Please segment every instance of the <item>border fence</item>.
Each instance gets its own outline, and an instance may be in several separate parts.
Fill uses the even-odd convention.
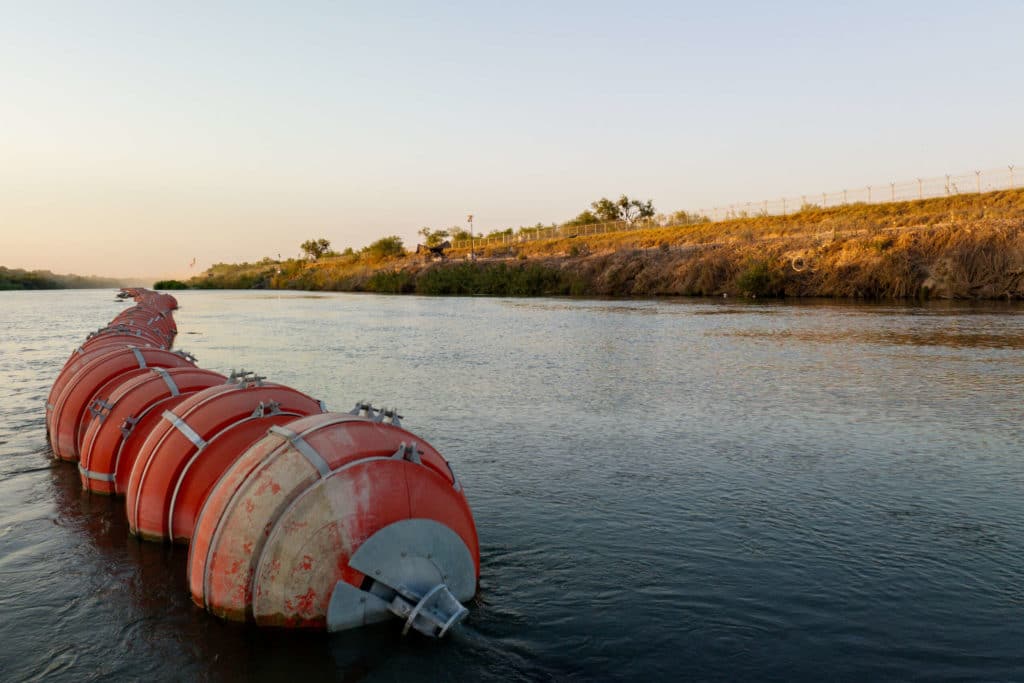
[[[836,191],[781,197],[776,199],[736,203],[707,209],[702,208],[688,215],[690,219],[684,222],[656,218],[578,225],[565,224],[558,226],[521,228],[513,234],[506,233],[484,237],[453,241],[451,246],[456,249],[515,244],[542,239],[582,236],[663,227],[681,227],[694,224],[694,218],[701,222],[715,222],[749,217],[792,214],[806,208],[830,208],[857,203],[876,204],[1014,189],[1024,186],[1024,169],[1016,170],[1014,164],[1002,168],[983,170],[940,176],[856,186]]]

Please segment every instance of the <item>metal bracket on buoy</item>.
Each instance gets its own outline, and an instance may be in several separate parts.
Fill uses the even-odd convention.
[[[468,615],[468,609],[459,601],[471,599],[475,593],[476,578],[473,560],[468,548],[455,532],[444,525],[430,519],[407,519],[388,525],[368,538],[350,558],[349,566],[371,579],[369,589],[363,590],[343,581],[335,585],[327,611],[328,631],[339,631],[385,620],[392,615],[404,620],[403,635],[414,629],[430,637],[440,638]]]
[[[96,398],[88,407],[88,412],[99,419],[100,422],[104,421],[113,407],[113,404],[106,401],[100,398]]]
[[[452,477],[453,483],[453,489],[460,492],[463,490],[461,483],[455,474],[451,463],[446,461],[446,464],[449,470]]]
[[[391,457],[391,459],[398,460],[406,460],[415,464],[423,464],[415,441],[408,445],[404,442],[402,442],[397,450]]]
[[[270,401],[265,403],[261,400],[258,405],[254,410],[250,417],[259,418],[280,414],[282,412],[280,408],[280,403],[276,401]]]
[[[126,417],[123,421],[120,427],[120,430],[124,438],[128,438],[134,429],[140,418],[136,417]]]
[[[173,353],[192,363],[197,363],[197,358],[193,354],[187,351],[181,350],[177,350],[172,352]]]
[[[255,371],[249,371],[242,369],[237,370],[232,369],[227,379],[226,383],[231,384],[251,384],[255,386],[263,386],[262,381],[267,377],[258,375]]]
[[[348,414],[366,418],[378,423],[391,424],[395,426],[401,426],[401,420],[405,416],[399,415],[396,408],[383,408],[377,409],[369,402],[361,401],[356,403],[355,407]]]
[[[468,609],[459,602],[448,590],[444,583],[439,583],[420,597],[414,592],[402,586],[396,589],[397,594],[387,608],[398,617],[407,617],[401,635],[406,635],[411,627],[428,636],[439,638],[443,637],[451,627],[464,619],[468,614]]]

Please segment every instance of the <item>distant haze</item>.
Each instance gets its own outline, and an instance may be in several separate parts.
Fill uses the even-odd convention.
[[[412,247],[420,227],[464,226],[467,213],[474,213],[477,231],[566,220],[602,195],[651,198],[661,213],[845,187],[1019,163],[1024,180],[1020,35],[1024,3],[994,0],[989,2],[721,3],[478,3],[264,3],[8,2],[0,10],[0,266],[123,277],[184,277],[217,263],[296,255],[303,239],[326,236],[336,249],[363,246],[384,235],[399,234]]]

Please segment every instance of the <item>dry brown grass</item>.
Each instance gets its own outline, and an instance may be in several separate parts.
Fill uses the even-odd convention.
[[[532,267],[530,278],[543,280],[543,270],[556,275],[559,283],[570,283],[573,294],[616,296],[688,295],[709,296],[811,296],[873,298],[1024,298],[1024,189],[882,205],[854,205],[825,210],[812,208],[790,216],[758,217],[715,223],[522,243],[510,246],[476,249],[484,260],[460,275],[473,281],[469,291],[486,294],[491,281],[481,270]],[[466,250],[457,250],[447,262],[431,263],[415,257],[378,263],[342,258],[316,263],[291,263],[280,275],[259,270],[254,263],[223,267],[205,277],[212,286],[225,286],[232,268],[249,280],[280,288],[358,290],[415,291],[438,279],[438,269],[456,269],[465,263]]]

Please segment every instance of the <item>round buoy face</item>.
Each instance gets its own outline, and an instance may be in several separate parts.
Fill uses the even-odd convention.
[[[407,506],[392,506],[387,495],[370,494],[374,504],[362,511],[382,523],[408,518],[411,493],[417,515],[433,517],[457,529],[475,560],[475,572],[479,572],[479,547],[468,503],[444,459],[426,442],[403,429],[357,417],[331,413],[299,419],[273,431],[249,449],[227,470],[209,495],[199,517],[189,553],[188,576],[193,600],[219,616],[241,621],[252,615],[254,581],[269,531],[287,523],[282,518],[305,492],[328,476],[362,462],[406,462],[415,468],[407,472],[397,499]],[[293,613],[286,617],[269,619],[266,623],[320,627],[320,621]],[[375,470],[365,478],[374,481],[374,490],[388,492],[390,484]],[[433,504],[422,500],[422,478],[432,496],[438,487],[444,491]],[[333,516],[349,508],[335,506],[322,509],[322,515]],[[325,606],[330,597],[317,588]],[[352,569],[348,575],[354,581],[358,572]],[[406,452],[415,462],[401,460]],[[347,476],[358,475],[364,470],[352,470]],[[305,521],[292,524],[296,530],[300,528]],[[357,523],[350,520],[342,523],[348,527]],[[322,518],[315,526],[327,523]]]
[[[251,590],[253,619],[258,625],[324,629],[333,591],[340,581],[357,588],[362,585],[365,575],[349,564],[353,555],[365,541],[382,529],[398,522],[414,519],[432,520],[451,530],[461,538],[471,553],[476,573],[479,565],[478,549],[471,548],[466,541],[475,542],[475,529],[471,515],[461,496],[444,479],[421,464],[392,458],[373,458],[350,463],[310,486],[276,520],[260,555]]]
[[[193,361],[180,354],[158,349],[132,347],[113,351],[98,356],[81,367],[69,380],[55,403],[51,418],[50,439],[54,454],[61,459],[74,461],[78,459],[77,437],[79,426],[98,389],[113,378],[128,371],[149,367],[178,367],[194,365]]]
[[[289,387],[275,384],[248,383],[223,385],[198,392],[171,411],[163,413],[164,420],[153,429],[143,446],[130,477],[126,501],[129,524],[132,532],[145,538],[155,540],[171,538],[168,520],[172,496],[189,461],[221,432],[243,421],[282,413],[298,416],[321,412],[321,404],[316,400]]]
[[[210,493],[200,514],[189,557],[189,580],[194,601],[227,618],[244,619],[248,603],[249,585],[264,538],[262,532],[295,497],[322,475],[350,461],[368,457],[390,456],[404,443],[421,442],[425,455],[450,473],[440,455],[428,444],[402,429],[347,414],[327,413],[297,419],[277,430],[272,430],[237,459]],[[207,582],[214,582],[212,589],[216,594],[209,602],[204,597]]]
[[[84,488],[97,493],[116,493],[115,479],[124,440],[134,435],[140,445],[145,436],[139,436],[145,428],[138,423],[154,405],[176,396],[184,397],[211,386],[225,383],[226,377],[215,372],[187,366],[179,368],[149,368],[140,375],[123,382],[111,391],[109,400],[110,408],[103,414],[90,417],[81,441],[79,467]],[[123,474],[123,484],[127,483],[129,466]],[[163,409],[173,407],[166,404]],[[137,454],[137,450],[128,451]]]

